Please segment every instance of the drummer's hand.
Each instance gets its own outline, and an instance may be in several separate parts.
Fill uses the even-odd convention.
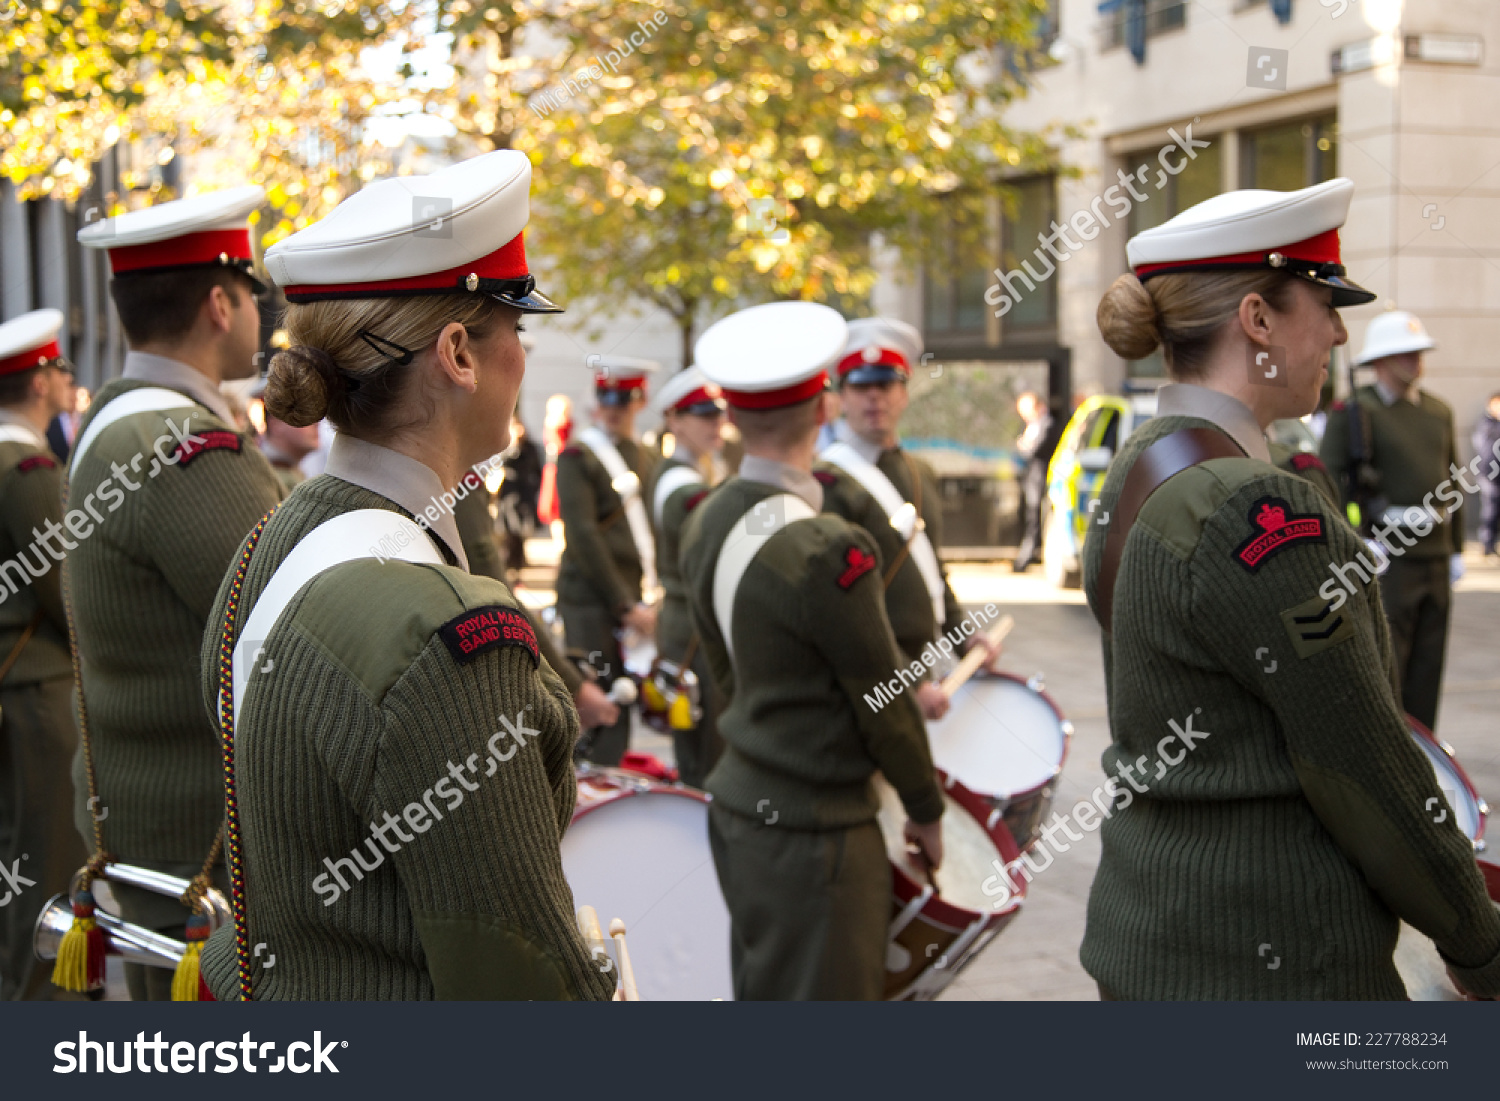
[[[623,616],[623,622],[625,626],[634,630],[647,639],[652,639],[655,635],[656,614],[655,607],[642,603],[637,603]]]
[[[921,683],[916,690],[916,699],[923,716],[928,722],[943,719],[950,707],[949,697],[938,682],[928,680]]]
[[[613,725],[619,718],[619,707],[597,683],[590,680],[581,684],[574,698],[582,729]]]
[[[1449,980],[1457,991],[1462,995],[1465,1000],[1478,1001],[1494,1001],[1500,999],[1480,997],[1469,992],[1465,988],[1453,973],[1451,968],[1447,968],[1447,972]]]
[[[971,642],[969,650],[979,649],[985,652],[983,667],[989,673],[999,673],[998,662],[1003,653],[1003,642],[999,643],[991,642],[985,635],[976,633]]]
[[[920,825],[908,819],[903,830],[906,840],[918,846],[931,869],[940,868],[943,857],[943,848],[941,830],[941,820],[924,825]]]

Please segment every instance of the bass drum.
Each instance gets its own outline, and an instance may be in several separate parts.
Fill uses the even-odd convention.
[[[642,1000],[680,1001],[732,1000],[733,992],[730,958],[730,918],[719,887],[708,838],[707,794],[680,784],[669,784],[620,769],[584,766],[577,772],[578,798],[572,822],[561,843],[563,869],[577,905],[593,906],[606,930],[615,917],[625,922],[630,957]]]

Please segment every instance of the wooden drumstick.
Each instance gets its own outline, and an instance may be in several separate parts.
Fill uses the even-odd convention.
[[[577,909],[577,924],[581,935],[584,940],[592,960],[596,966],[601,966],[605,961],[609,961],[609,955],[604,936],[596,911],[592,906],[584,905]],[[605,972],[610,968],[604,967]]]
[[[953,672],[942,680],[941,687],[950,698],[973,676],[984,663],[986,656],[985,649],[977,645],[970,648]],[[1014,625],[1014,619],[1009,615],[1005,615],[984,637],[993,645],[998,646],[1010,632]]]
[[[614,918],[610,926],[610,934],[616,944],[616,954],[618,958],[624,1001],[639,1001],[640,999],[625,940],[626,926],[620,918]]]

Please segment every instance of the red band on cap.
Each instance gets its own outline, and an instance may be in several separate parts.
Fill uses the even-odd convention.
[[[716,386],[710,386],[696,388],[675,402],[671,408],[675,411],[694,405],[716,402],[722,397],[722,391]]]
[[[218,264],[222,255],[230,261],[253,260],[249,228],[210,230],[186,234],[166,240],[136,245],[108,248],[111,271],[116,274],[197,265]]]
[[[1157,272],[1204,266],[1262,266],[1267,264],[1267,258],[1273,251],[1293,260],[1317,263],[1341,263],[1339,229],[1333,229],[1299,242],[1280,247],[1253,252],[1190,260],[1173,261],[1139,265],[1135,270],[1136,277],[1140,278]]]
[[[57,342],[53,340],[47,343],[18,354],[0,358],[0,375],[12,374],[33,368],[44,362],[61,356],[61,351]]]
[[[596,377],[596,390],[615,391],[626,391],[639,388],[643,388],[646,384],[646,377],[643,373],[635,375],[620,375],[600,376]]]
[[[887,366],[897,368],[906,374],[910,375],[910,367],[907,358],[896,350],[880,347],[878,358],[872,361],[866,359],[864,350],[845,356],[837,365],[837,375],[841,378],[855,368],[862,367]]]
[[[815,396],[827,386],[828,376],[826,371],[821,371],[816,376],[794,386],[778,389],[758,392],[740,391],[724,388],[723,395],[730,405],[744,409],[766,409],[794,405]]]
[[[482,279],[522,279],[528,274],[522,234],[518,234],[514,239],[492,253],[461,265],[438,272],[405,278],[358,283],[297,285],[283,288],[288,301],[297,301],[300,296],[325,297],[358,297],[364,295],[375,297],[392,292],[431,290],[459,291],[467,277],[472,274]]]

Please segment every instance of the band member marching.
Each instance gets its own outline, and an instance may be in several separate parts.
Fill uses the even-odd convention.
[[[267,252],[267,269],[287,295],[290,348],[273,359],[266,394],[267,410],[296,426],[327,417],[338,430],[325,474],[305,483],[246,540],[218,595],[203,652],[202,694],[221,718],[236,922],[214,934],[203,954],[204,979],[216,999],[607,998],[615,984],[593,964],[576,928],[558,847],[577,797],[571,755],[578,724],[565,685],[541,659],[533,628],[504,584],[470,575],[453,516],[427,507],[475,465],[503,450],[525,366],[519,335],[522,315],[558,311],[534,286],[522,244],[532,169],[524,154],[499,150],[428,175],[375,182]],[[453,203],[453,235],[424,237],[410,216],[413,191]],[[277,956],[274,971],[250,954],[251,943],[264,943]]]
[[[756,306],[718,322],[700,337],[694,357],[706,378],[721,386],[746,448],[739,472],[693,510],[683,535],[681,565],[694,620],[727,705],[718,725],[727,747],[708,779],[710,837],[716,870],[731,917],[731,953],[735,995],[738,999],[876,999],[882,996],[892,884],[872,777],[878,768],[898,793],[909,817],[905,831],[934,868],[940,863],[942,803],[919,710],[908,694],[872,710],[860,695],[903,663],[885,613],[877,545],[867,533],[832,514],[819,515],[823,487],[811,471],[829,369],[842,354],[848,327],[835,311],[809,302]]]
[[[690,512],[703,500],[711,486],[722,480],[722,435],[725,405],[719,388],[705,379],[697,368],[687,368],[668,381],[654,400],[663,417],[663,428],[675,440],[675,451],[658,465],[647,491],[657,542],[657,566],[663,594],[655,631],[659,657],[691,672],[697,681],[700,715],[696,722],[690,722],[691,690],[679,674],[676,699],[667,702],[679,779],[700,789],[722,749],[716,717],[719,704],[707,658],[694,629],[678,560],[682,528]]]
[[[660,368],[654,361],[607,355],[592,358],[596,372],[597,425],[574,431],[557,461],[557,494],[566,537],[557,580],[558,610],[564,622],[568,648],[583,653],[602,676],[620,677],[625,663],[619,635],[626,628],[647,641],[655,635],[656,551],[643,491],[650,478],[655,457],[634,438],[636,416],[645,407],[647,376]],[[629,744],[630,712],[622,708],[614,724],[596,729],[587,757],[596,764],[617,765]]]
[[[244,535],[283,494],[275,474],[251,438],[239,431],[218,385],[254,374],[260,322],[248,217],[264,200],[260,187],[247,186],[165,203],[97,222],[79,230],[79,243],[107,251],[113,276],[109,288],[129,346],[122,377],[103,385],[85,416],[69,459],[67,506],[95,517],[98,529],[69,552],[65,579],[72,606],[81,675],[81,749],[74,771],[77,826],[95,849],[94,867],[108,858],[222,888],[228,887],[219,853],[223,806],[221,762],[212,720],[204,711],[195,681],[198,655],[218,587]],[[179,900],[118,883],[112,887],[124,919],[181,940],[194,899]],[[125,964],[132,999],[170,999],[173,975],[165,969]]]

